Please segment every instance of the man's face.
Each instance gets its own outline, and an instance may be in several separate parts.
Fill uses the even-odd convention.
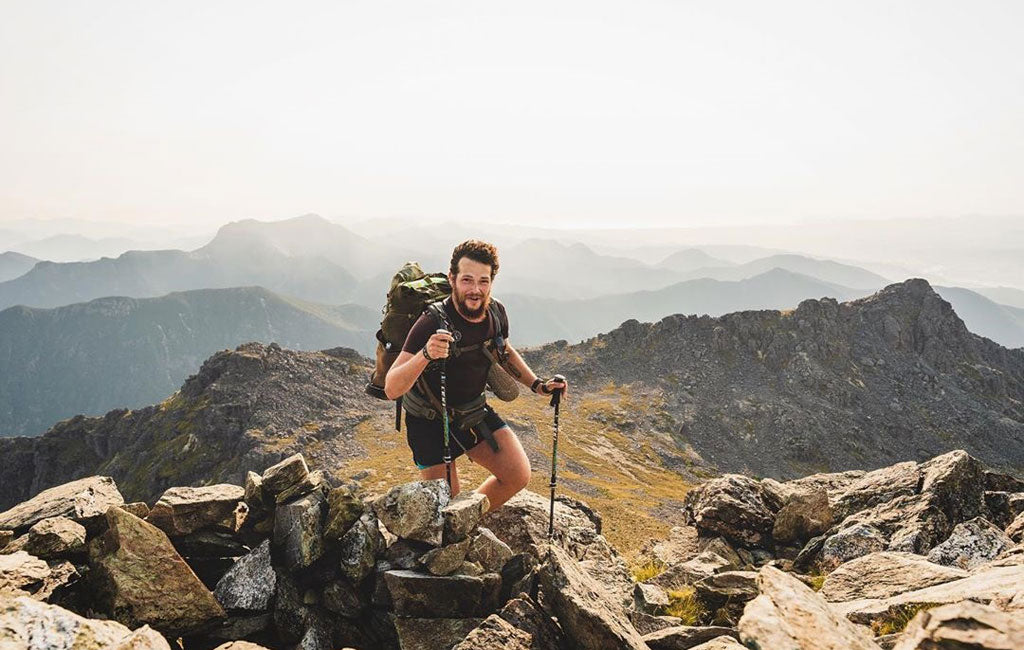
[[[470,319],[476,319],[482,316],[489,305],[491,285],[491,266],[470,259],[466,257],[461,257],[458,262],[458,274],[454,277],[449,274],[449,278],[453,291],[452,296],[458,311],[464,316]]]

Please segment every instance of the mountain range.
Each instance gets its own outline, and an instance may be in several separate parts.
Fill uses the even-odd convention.
[[[248,341],[274,342],[296,349],[318,349],[346,344],[370,355],[380,314],[357,305],[325,306],[280,295],[260,287],[197,290],[144,299],[113,297],[51,309],[15,307],[0,311],[0,436],[36,435],[58,420],[80,413],[99,414],[115,407],[135,408],[159,400],[171,392],[212,353]]]

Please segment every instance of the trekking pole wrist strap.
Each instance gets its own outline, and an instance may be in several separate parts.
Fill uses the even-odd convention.
[[[538,394],[538,387],[544,382],[539,376],[531,383],[531,391]]]
[[[428,347],[424,346],[421,351],[424,358],[428,361],[434,361],[435,359],[429,355],[428,351],[427,353],[427,348]]]

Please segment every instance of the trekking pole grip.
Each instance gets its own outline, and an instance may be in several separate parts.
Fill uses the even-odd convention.
[[[550,403],[551,406],[557,406],[560,402],[561,398],[564,388],[557,388],[552,391],[552,395]],[[565,384],[565,376],[558,374],[552,377],[552,381],[556,381]]]

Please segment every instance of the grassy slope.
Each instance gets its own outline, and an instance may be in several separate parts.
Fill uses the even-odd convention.
[[[666,537],[670,527],[678,523],[678,505],[690,486],[678,474],[664,468],[648,437],[662,434],[638,431],[632,436],[621,433],[620,428],[630,429],[625,415],[641,409],[657,408],[656,399],[634,397],[631,391],[622,387],[608,386],[599,393],[587,395],[580,403],[571,395],[560,411],[558,493],[584,500],[603,516],[603,534],[629,559],[646,539]],[[346,477],[367,467],[376,471],[377,485],[367,485],[375,490],[384,490],[394,485],[419,479],[403,434],[393,431],[393,415],[382,415],[365,421],[357,430],[356,438],[367,449],[368,457],[356,459],[335,470],[337,477]],[[545,401],[525,392],[519,399],[511,403],[492,402],[521,439],[534,467],[529,489],[545,496],[549,494],[550,464],[553,411]],[[457,465],[463,489],[471,489],[487,478],[487,471],[465,459],[458,459]]]

